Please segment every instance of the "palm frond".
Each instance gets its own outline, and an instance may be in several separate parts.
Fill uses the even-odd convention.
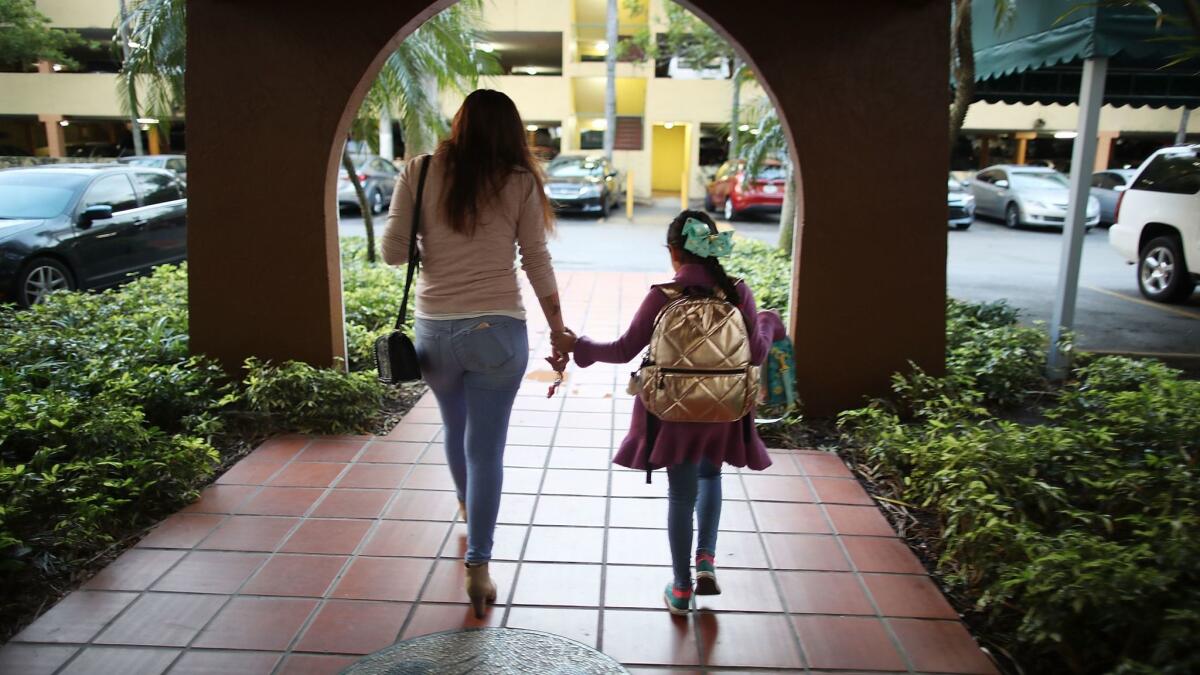
[[[184,77],[186,66],[186,0],[131,0],[126,19],[117,26],[118,33],[125,31],[131,47],[122,67],[122,77],[118,84],[122,108],[126,114],[141,111],[151,116],[167,119],[182,112],[184,107]],[[130,111],[130,87],[137,96],[135,100],[139,111]]]

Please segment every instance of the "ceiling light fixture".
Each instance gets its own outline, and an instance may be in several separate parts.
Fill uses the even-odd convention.
[[[663,125],[665,129],[671,129],[675,126],[673,122],[668,122]]]
[[[52,65],[52,70],[55,72],[59,72],[63,70],[64,66],[61,64],[56,63]]]
[[[146,125],[151,124],[158,124],[159,122],[158,118],[146,117],[141,117],[136,120],[140,124]]]
[[[1054,138],[1059,139],[1073,139],[1077,137],[1078,133],[1074,131],[1059,131],[1054,133]]]
[[[535,132],[539,129],[538,125],[530,124],[526,126],[526,130],[531,132]]]
[[[523,72],[529,75],[535,75],[539,72],[538,68],[534,67],[525,67],[520,69]]]
[[[748,124],[743,124],[738,127],[739,132],[740,131],[744,131],[742,132],[749,131],[750,127]]]
[[[496,48],[492,43],[486,42],[476,43],[476,48],[481,51],[488,53],[493,53]]]
[[[595,43],[595,47],[598,51],[603,52],[607,52],[609,49],[609,43],[606,41],[599,41]]]
[[[60,120],[58,123],[60,127],[65,127],[69,126],[70,122],[67,120]]]

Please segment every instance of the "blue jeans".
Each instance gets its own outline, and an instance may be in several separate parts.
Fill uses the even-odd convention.
[[[667,468],[668,480],[668,536],[673,563],[674,583],[680,587],[691,587],[691,576],[693,520],[692,516],[694,511],[698,521],[698,535],[695,553],[704,552],[715,555],[722,500],[721,477],[721,466],[715,466],[707,460],[702,460],[699,464],[692,462],[681,463]]]
[[[445,428],[443,441],[447,460],[460,501],[465,501],[468,523],[467,562],[480,563],[490,561],[503,481],[503,457],[511,410],[528,362],[528,338],[525,321],[504,316],[483,316],[461,320],[417,320],[415,324],[415,345],[423,377],[437,399]]]

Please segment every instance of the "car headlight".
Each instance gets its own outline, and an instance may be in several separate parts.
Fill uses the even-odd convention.
[[[579,196],[584,197],[593,197],[601,195],[602,187],[598,184],[581,185],[579,192]]]

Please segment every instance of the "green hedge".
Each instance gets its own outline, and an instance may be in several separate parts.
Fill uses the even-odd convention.
[[[752,239],[738,238],[735,244],[733,254],[723,261],[723,265],[729,275],[745,280],[755,294],[756,303],[759,309],[771,309],[779,311],[786,321],[792,266],[790,255],[782,250]]]
[[[60,293],[25,312],[0,307],[0,615],[15,619],[32,599],[49,594],[54,586],[68,585],[84,564],[98,552],[187,503],[235,448],[272,433],[371,433],[381,422],[385,405],[398,394],[374,379],[370,350],[373,337],[390,329],[403,281],[400,269],[365,263],[361,242],[349,241],[344,249],[345,302],[351,373],[297,363],[271,364],[249,359],[241,378],[231,379],[214,361],[188,355],[186,265],[161,267],[148,276],[104,293]]]
[[[1200,444],[1200,382],[1181,379],[1180,373],[1155,362],[1115,357],[1081,357],[1068,382],[1055,388],[1042,380],[1046,339],[1041,331],[1016,325],[1016,313],[1001,305],[972,306],[952,302],[948,310],[948,375],[937,379],[919,371],[894,376],[894,397],[841,415],[840,424],[866,465],[887,479],[897,498],[920,507],[934,518],[939,573],[956,593],[973,601],[984,637],[1031,672],[1187,673],[1200,671],[1200,652],[1194,646],[1200,627],[1200,516],[1197,511],[1200,489],[1195,463]]]

